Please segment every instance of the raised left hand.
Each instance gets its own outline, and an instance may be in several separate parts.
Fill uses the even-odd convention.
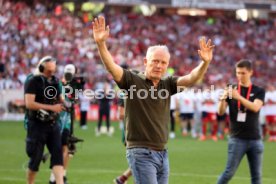
[[[205,37],[201,37],[199,41],[200,50],[198,50],[198,53],[200,57],[203,61],[208,63],[212,60],[213,56],[213,49],[215,46],[216,45],[212,45],[211,40],[210,38],[206,44],[206,39]]]

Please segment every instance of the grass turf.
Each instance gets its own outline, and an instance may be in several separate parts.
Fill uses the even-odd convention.
[[[81,130],[76,123],[75,136],[85,139],[84,143],[78,144],[75,156],[71,159],[67,173],[70,184],[111,184],[113,179],[127,168],[127,163],[125,157],[125,149],[121,142],[121,135],[116,122],[111,125],[115,127],[115,134],[111,137],[104,135],[96,137],[94,131],[95,123],[88,123],[88,130]],[[169,140],[168,146],[169,150],[170,168],[170,184],[215,184],[218,176],[224,169],[226,162],[227,140],[215,142],[209,140],[202,142],[189,138],[183,138],[179,134],[175,140]],[[25,152],[25,139],[26,131],[24,130],[22,122],[0,122],[0,184],[20,184],[25,183],[25,173],[28,159]],[[263,184],[276,184],[276,143],[271,143],[265,142],[265,147],[263,169]],[[243,184],[250,183],[250,176],[246,158],[244,158],[236,174],[230,183],[233,184]],[[50,170],[49,170],[49,161],[45,164],[41,164],[36,183],[40,184],[48,182]],[[131,179],[128,183],[134,183]]]

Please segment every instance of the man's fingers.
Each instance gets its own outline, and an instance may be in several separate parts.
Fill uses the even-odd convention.
[[[205,44],[206,42],[206,37],[204,36],[202,36],[201,39]]]
[[[199,45],[201,51],[203,48],[203,38],[202,36],[199,40]]]
[[[198,53],[201,58],[201,50],[198,50]]]
[[[94,21],[92,21],[92,26],[93,30],[96,30],[97,28]]]
[[[207,49],[212,49],[216,46],[214,45],[212,45],[212,40],[210,39],[209,38],[207,44],[206,41],[206,36],[205,38],[204,36],[200,38],[199,42],[200,50],[206,49],[209,48]]]
[[[208,39],[207,45],[205,46],[210,47],[211,45],[211,39]]]
[[[94,18],[94,24],[95,28],[98,28],[99,27],[99,23],[98,18]]]
[[[98,18],[99,24],[100,26],[105,28],[105,18],[103,16],[99,16]]]
[[[215,46],[216,45],[213,45],[209,46],[209,49],[213,49]]]
[[[110,29],[109,26],[106,26],[106,30],[109,34]]]
[[[201,37],[202,43],[202,47],[203,49],[206,48],[206,37],[204,36]]]

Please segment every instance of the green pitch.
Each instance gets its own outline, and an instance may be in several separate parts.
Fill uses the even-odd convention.
[[[81,130],[76,124],[75,132],[75,136],[85,139],[84,143],[78,144],[78,150],[76,154],[71,160],[67,174],[70,184],[111,184],[113,179],[128,167],[125,157],[125,149],[121,142],[121,135],[116,122],[111,125],[115,127],[115,134],[111,137],[104,135],[96,138],[94,130],[95,123],[89,123],[89,130]],[[188,138],[184,138],[179,135],[176,139],[170,140],[168,145],[169,149],[170,165],[170,184],[215,184],[218,176],[224,169],[226,161],[227,141],[222,141],[214,142],[210,140],[202,142]],[[25,131],[21,122],[0,122],[0,184],[25,184],[25,172],[28,159],[25,152]],[[265,142],[265,149],[263,171],[263,184],[276,184],[276,143],[271,143]],[[246,158],[244,158],[236,174],[230,183],[233,184],[250,184],[249,171]],[[45,164],[41,163],[40,170],[37,176],[37,184],[43,184],[48,183],[50,170],[48,169],[49,165],[49,161]],[[133,183],[131,179],[128,183]]]

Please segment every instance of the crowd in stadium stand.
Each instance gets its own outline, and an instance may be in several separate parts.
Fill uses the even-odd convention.
[[[276,20],[250,20],[246,22],[242,22],[233,18],[219,17],[198,17],[158,14],[147,17],[141,15],[130,13],[125,14],[113,12],[113,13],[104,13],[111,28],[111,37],[108,44],[116,62],[122,65],[126,64],[132,68],[141,68],[147,46],[155,44],[166,44],[169,48],[172,56],[170,65],[174,70],[176,75],[186,74],[197,65],[199,58],[197,53],[199,36],[204,35],[212,39],[216,46],[213,60],[205,80],[205,84],[215,84],[221,80],[235,82],[235,77],[232,70],[235,62],[243,58],[251,59],[254,63],[254,83],[264,86],[264,80],[276,85],[275,67],[276,63],[276,44],[275,40],[276,30]],[[41,57],[48,55],[56,57],[59,63],[58,74],[62,75],[63,66],[68,63],[74,63],[82,74],[86,74],[88,88],[93,88],[102,77],[107,75],[102,65],[93,40],[91,27],[90,23],[84,23],[83,19],[74,15],[66,9],[49,9],[38,3],[31,7],[22,2],[13,3],[5,0],[0,9],[0,89],[20,88],[27,75],[36,65]]]
[[[134,69],[143,70],[143,60],[148,46],[158,44],[166,44],[171,51],[170,74],[180,75],[187,74],[198,64],[198,41],[200,36],[204,35],[212,39],[215,45],[214,57],[204,80],[205,88],[212,84],[219,88],[224,88],[224,82],[231,83],[236,83],[233,67],[236,62],[244,58],[251,59],[254,64],[254,73],[253,82],[265,88],[269,80],[271,95],[268,91],[266,102],[275,101],[276,95],[276,76],[275,72],[276,64],[276,44],[275,40],[276,30],[276,19],[260,20],[250,20],[245,22],[224,16],[210,17],[199,17],[159,14],[147,17],[139,14],[129,13],[103,12],[111,28],[111,34],[108,45],[116,62],[121,65],[126,65]],[[18,89],[22,87],[27,75],[35,68],[40,58],[46,55],[50,55],[58,59],[58,76],[62,76],[64,66],[70,62],[77,66],[79,73],[87,79],[86,88],[92,89],[101,88],[103,82],[110,78],[103,67],[92,36],[91,24],[80,17],[61,7],[49,9],[42,4],[37,3],[31,7],[23,2],[0,1],[0,90],[7,89]],[[274,116],[276,105],[272,108],[264,107],[264,117],[268,108]],[[272,105],[267,102],[266,106]],[[199,104],[200,107],[205,105]]]

